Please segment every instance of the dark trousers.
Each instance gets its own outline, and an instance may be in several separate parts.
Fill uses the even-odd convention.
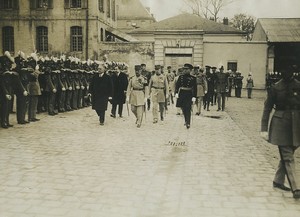
[[[279,151],[281,160],[280,161],[274,178],[274,182],[281,184],[284,184],[285,179],[285,175],[287,178],[290,186],[293,192],[294,191],[300,188],[298,181],[297,183],[297,177],[295,173],[295,167],[294,154],[297,148],[298,147],[288,146],[279,146]]]
[[[56,101],[56,93],[50,92],[49,94],[48,109],[48,113],[51,114],[56,113],[55,109]]]
[[[78,95],[79,91],[78,90],[74,90],[73,92],[71,105],[72,109],[76,109],[74,110],[78,109]]]
[[[17,95],[16,104],[17,120],[18,123],[24,122],[25,120],[26,113],[28,109],[29,100],[28,97],[21,94],[19,95]]]
[[[60,91],[58,94],[58,108],[59,112],[64,112],[65,110],[66,93],[66,91]]]
[[[189,103],[184,106],[182,107],[181,108],[184,116],[185,122],[187,125],[190,125],[191,115],[191,104]]]
[[[67,111],[73,110],[72,109],[72,105],[71,107],[72,103],[72,99],[73,91],[68,90],[67,92],[66,90],[66,96],[65,107]]]
[[[83,107],[82,102],[83,95],[83,91],[84,90],[80,89],[78,91],[78,96],[77,105],[78,109]]]
[[[4,96],[0,98],[1,102],[1,109],[0,113],[1,117],[1,126],[4,127],[8,125],[9,125],[9,116],[11,105],[11,100],[9,100]]]
[[[105,110],[101,111],[103,110],[96,110],[96,112],[99,117],[99,119],[100,123],[104,123],[105,119]]]
[[[209,109],[209,107],[211,102],[212,94],[214,93],[207,93],[206,95],[205,93],[204,100],[204,109],[210,110]]]
[[[147,109],[150,110],[151,100],[149,99],[147,99]]]
[[[218,93],[217,96],[218,109],[219,111],[222,107],[222,111],[224,111],[225,107],[226,95],[226,93]]]
[[[116,115],[116,110],[118,105],[118,112],[119,116],[122,116],[123,108],[123,103],[114,103],[113,102],[112,107],[111,113],[114,115]]]
[[[49,92],[43,91],[42,90],[42,94],[39,96],[38,103],[38,112],[43,112],[47,111],[48,98]]]
[[[235,88],[235,96],[239,98],[241,97],[241,88]]]

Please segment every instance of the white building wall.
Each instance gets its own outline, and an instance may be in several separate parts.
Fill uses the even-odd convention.
[[[253,76],[255,88],[260,89],[265,89],[265,78],[267,71],[267,43],[263,42],[204,42],[204,51],[203,66],[207,65],[214,66],[218,67],[221,62],[224,66],[225,70],[227,70],[227,63],[236,61],[237,65],[238,71],[240,71],[244,77],[246,77],[251,70]],[[245,86],[245,79],[244,80],[244,88]]]

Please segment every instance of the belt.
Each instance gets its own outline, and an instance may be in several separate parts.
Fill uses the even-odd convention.
[[[151,88],[158,89],[164,89],[164,87],[156,87],[152,86]]]
[[[290,110],[300,110],[300,105],[295,105],[293,106],[276,106],[275,110],[281,111]]]
[[[140,91],[145,90],[143,89],[137,88],[133,88],[133,90]]]
[[[182,87],[180,87],[180,90],[192,90],[192,88]]]

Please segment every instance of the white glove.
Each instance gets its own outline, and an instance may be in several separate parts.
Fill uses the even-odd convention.
[[[58,92],[57,91],[54,87],[53,92],[54,93]]]
[[[69,87],[70,92],[72,89],[72,87]]]
[[[87,90],[89,90],[89,84],[87,87]]]
[[[107,98],[110,100],[112,100],[112,97]]]
[[[175,95],[175,98],[178,98],[179,97],[177,92]]]
[[[83,86],[81,86],[81,89],[84,90],[86,88]]]
[[[36,65],[35,70],[39,70],[39,65]]]
[[[192,102],[195,103],[196,99],[195,97],[192,97]]]
[[[207,91],[205,89],[204,93],[207,94]]]
[[[79,90],[81,88],[78,86],[76,86],[76,89]]]
[[[66,88],[64,87],[63,86],[62,91],[66,91]]]
[[[43,87],[42,89],[41,87],[41,91],[44,91]]]
[[[268,133],[269,132],[261,132],[260,135],[264,140],[268,141],[269,138]]]
[[[24,96],[28,96],[28,92],[25,90],[23,93]]]
[[[90,97],[91,95],[91,93],[89,93],[86,95]]]
[[[12,99],[11,95],[7,94],[6,96],[7,100],[11,100]]]

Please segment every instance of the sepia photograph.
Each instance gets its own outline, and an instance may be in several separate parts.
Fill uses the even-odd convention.
[[[300,0],[16,0],[0,0],[0,217],[293,217],[300,216],[300,89]]]

